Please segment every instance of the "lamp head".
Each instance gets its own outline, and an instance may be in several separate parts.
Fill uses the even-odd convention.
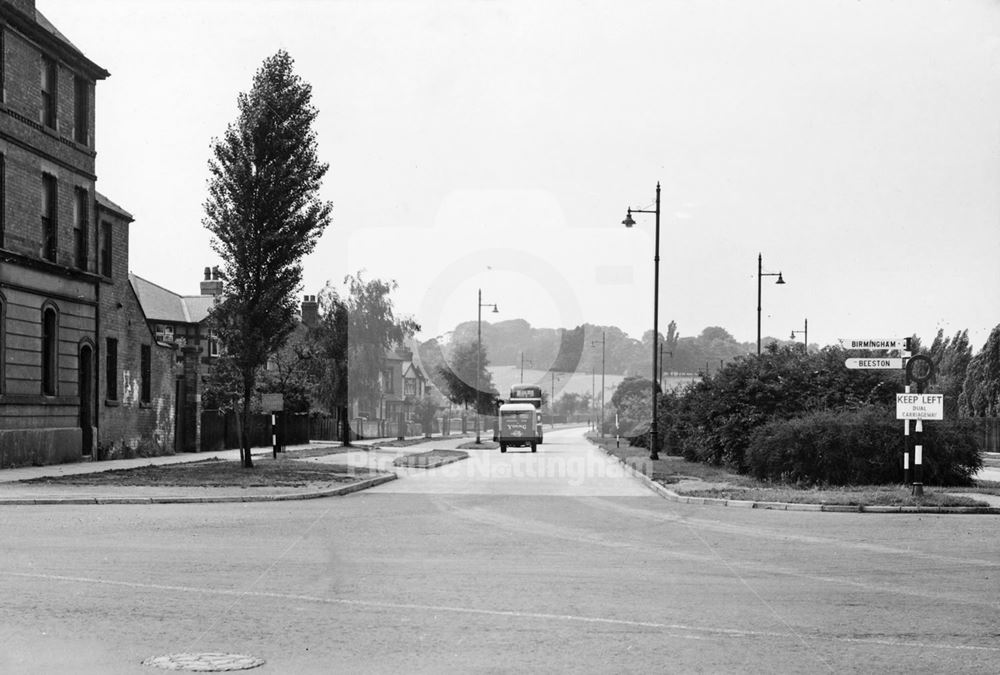
[[[781,272],[779,272],[777,282],[776,280],[776,285],[782,285],[786,283],[783,279]]]
[[[626,219],[622,221],[627,228],[631,228],[635,223],[635,222],[631,215],[631,209],[628,207]]]
[[[498,313],[498,308],[496,304],[494,304],[492,313]]]
[[[795,331],[793,330],[790,335],[790,339],[793,340],[795,339]]]

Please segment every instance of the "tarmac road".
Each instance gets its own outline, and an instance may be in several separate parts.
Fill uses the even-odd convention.
[[[397,481],[345,497],[297,502],[195,505],[8,506],[0,509],[0,673],[154,673],[140,661],[154,655],[219,652],[255,655],[267,661],[255,673],[401,672],[996,672],[1000,657],[1000,546],[996,516],[816,513],[751,510],[678,504],[661,499],[621,473],[574,430],[550,432],[537,454],[473,450],[469,460],[421,473],[408,472]]]

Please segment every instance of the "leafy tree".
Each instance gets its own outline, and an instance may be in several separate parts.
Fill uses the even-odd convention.
[[[315,369],[312,364],[313,356],[307,327],[300,323],[289,339],[269,360],[266,368],[259,375],[258,390],[262,393],[279,393],[283,395],[284,411],[292,413],[309,412],[311,395],[315,387],[314,377]]]
[[[242,378],[233,360],[227,354],[223,354],[211,361],[204,382],[202,394],[202,407],[206,410],[217,410],[224,413],[238,410],[242,397]]]
[[[968,366],[959,405],[962,415],[970,417],[991,417],[1000,416],[1000,325],[997,325],[991,332],[982,350],[971,359]]]
[[[328,284],[319,294],[319,321],[309,332],[310,345],[313,356],[311,363],[313,369],[314,397],[331,412],[336,412],[340,425],[341,438],[344,445],[350,445],[348,378],[348,340],[349,326],[347,305],[333,287]]]
[[[478,351],[476,343],[461,343],[453,349],[451,362],[440,367],[438,373],[445,385],[446,394],[453,403],[467,406],[471,404],[479,414],[492,414],[495,410],[494,400],[499,396],[487,367],[489,363],[483,345]],[[479,391],[475,390],[477,361],[479,365]]]
[[[414,404],[413,411],[417,418],[421,423],[425,437],[430,437],[433,427],[434,417],[441,409],[437,401],[431,395],[425,395]]]
[[[895,393],[901,390],[901,375],[874,371],[851,371],[844,367],[845,352],[838,348],[827,348],[818,353],[805,354],[802,350],[792,346],[780,347],[772,344],[767,347],[760,357],[741,357],[727,363],[717,372],[677,392],[668,392],[664,397],[659,422],[676,449],[690,459],[716,464],[726,464],[740,471],[746,470],[745,455],[753,430],[772,420],[791,418],[809,411],[847,409],[855,409],[868,405],[890,406],[895,400]]]
[[[348,321],[348,382],[350,399],[362,401],[368,404],[369,409],[374,409],[381,393],[380,374],[384,368],[386,353],[395,346],[401,345],[421,327],[410,317],[396,318],[390,294],[398,287],[396,282],[377,279],[365,281],[360,273],[344,278],[349,292],[346,302]]]
[[[265,61],[254,77],[250,92],[238,95],[238,119],[228,127],[222,139],[213,140],[204,224],[213,234],[212,249],[223,259],[227,290],[224,299],[211,312],[223,344],[241,378],[241,421],[245,430],[259,369],[283,345],[294,326],[295,294],[302,280],[301,258],[311,252],[330,219],[331,205],[317,196],[328,165],[318,160],[316,135],[312,127],[318,111],[311,105],[311,87],[293,72],[293,59],[281,50]],[[241,452],[244,467],[252,467],[248,436],[243,435]]]
[[[972,358],[972,350],[966,330],[957,332],[952,338],[945,337],[940,328],[929,349],[929,355],[935,367],[933,390],[944,395],[944,413],[947,420],[957,417],[959,410],[959,402],[968,366]]]
[[[579,394],[571,392],[565,392],[558,400],[555,407],[556,413],[564,415],[568,417],[572,415],[581,409],[585,410],[585,399]],[[587,400],[589,400],[589,393]]]

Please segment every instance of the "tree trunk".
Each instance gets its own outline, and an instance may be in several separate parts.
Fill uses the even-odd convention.
[[[253,468],[252,457],[250,447],[250,437],[248,432],[249,426],[250,403],[253,387],[252,378],[244,377],[244,388],[243,405],[241,413],[241,419],[243,431],[241,442],[241,455],[242,463],[244,468]]]

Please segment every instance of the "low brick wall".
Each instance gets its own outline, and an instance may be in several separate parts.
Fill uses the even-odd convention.
[[[0,430],[0,469],[21,466],[58,464],[79,461],[82,457],[81,448],[84,439],[81,428],[40,428],[38,429],[22,429]]]

